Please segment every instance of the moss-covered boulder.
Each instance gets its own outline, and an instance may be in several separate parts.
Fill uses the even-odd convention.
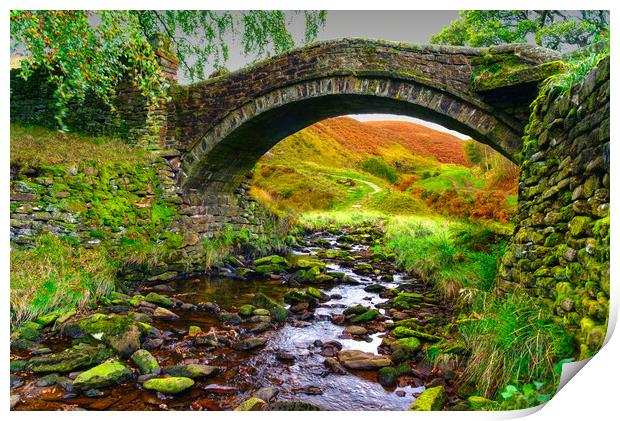
[[[426,389],[414,402],[410,407],[409,410],[416,411],[436,411],[441,410],[444,404],[446,399],[446,394],[444,386],[438,386],[432,388]]]
[[[260,308],[267,309],[273,319],[278,322],[282,322],[286,319],[288,315],[288,311],[284,307],[262,293],[257,293],[254,297],[253,301],[254,305]]]
[[[134,363],[139,369],[141,374],[158,374],[162,371],[157,361],[153,355],[146,350],[142,349],[135,352],[131,355],[131,359]]]
[[[192,325],[192,326],[189,327],[188,332],[188,336],[196,336],[202,333],[202,329],[200,327]]]
[[[440,337],[402,326],[397,326],[391,333],[397,338],[415,337],[425,341],[433,342],[437,342],[441,339]]]
[[[194,379],[201,378],[210,377],[217,374],[220,370],[216,367],[202,364],[181,364],[177,365],[169,366],[163,368],[163,373],[170,375],[174,377],[185,377]]]
[[[109,361],[83,372],[76,377],[72,385],[78,389],[85,390],[117,385],[129,380],[132,374],[131,370],[125,365],[117,361]]]
[[[373,309],[365,312],[357,316],[352,319],[351,320],[352,323],[366,323],[372,321],[378,317],[380,315],[379,311]]]
[[[367,312],[369,309],[360,304],[346,308],[343,312],[344,316],[355,315],[360,315]]]
[[[302,269],[306,270],[314,267],[318,268],[319,272],[323,271],[326,267],[325,263],[317,259],[312,256],[306,255],[290,255],[287,259],[291,267],[295,269]]]
[[[111,352],[105,345],[101,344],[95,346],[82,343],[57,353],[32,357],[27,364],[27,368],[36,373],[69,372],[96,364],[100,363],[110,356]]]
[[[174,302],[168,297],[158,294],[154,292],[151,292],[144,297],[144,301],[164,307],[172,307],[174,306]]]
[[[255,411],[262,410],[266,406],[266,402],[263,400],[255,397],[251,397],[243,402],[234,409],[234,411]]]
[[[388,304],[389,307],[394,308],[398,310],[408,310],[413,309],[418,307],[418,305],[423,298],[422,294],[401,292],[395,297],[390,300]]]
[[[249,304],[239,307],[238,312],[240,316],[244,317],[248,317],[252,316],[255,308],[253,305]]]
[[[296,290],[291,290],[286,293],[283,298],[285,303],[294,304],[300,303],[302,302],[306,302],[312,306],[318,305],[318,301],[317,298],[307,292],[295,289]]]
[[[287,260],[281,256],[277,255],[272,255],[264,257],[253,260],[253,263],[256,267],[266,265],[275,265],[285,267],[290,266]]]
[[[372,273],[374,269],[372,265],[368,263],[359,263],[352,271],[358,274],[363,274],[361,275]]]
[[[385,387],[392,387],[396,385],[398,378],[398,374],[397,370],[393,367],[382,367],[377,373],[377,379],[380,384]]]
[[[35,340],[39,339],[42,335],[43,326],[38,323],[30,321],[26,321],[17,329],[13,336],[16,339]]]
[[[166,394],[176,394],[181,392],[193,386],[195,382],[191,379],[186,377],[169,377],[167,378],[159,378],[147,380],[143,385],[144,389],[154,390]]]
[[[413,358],[418,350],[421,348],[421,344],[420,340],[414,337],[408,337],[394,341],[390,344],[390,348],[392,352],[391,358],[395,362],[401,362]]]

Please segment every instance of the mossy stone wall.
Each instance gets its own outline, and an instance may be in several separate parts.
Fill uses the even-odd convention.
[[[582,82],[564,94],[552,89],[545,91],[532,105],[532,114],[525,132],[519,189],[519,203],[516,230],[503,258],[500,270],[500,288],[507,291],[517,285],[524,287],[533,295],[544,299],[553,311],[559,323],[575,334],[582,358],[590,356],[599,349],[604,340],[609,312],[610,279],[609,275],[610,221],[609,217],[610,195],[610,101],[609,57],[600,63]]]
[[[129,258],[120,276],[130,280],[159,281],[205,271],[203,239],[216,235],[226,224],[256,232],[261,231],[268,213],[247,195],[248,181],[244,182],[235,194],[212,197],[201,206],[191,205],[187,197],[181,195],[175,181],[178,170],[178,157],[159,152],[149,155],[143,160],[116,163],[85,160],[78,165],[24,167],[14,163],[11,168],[10,203],[10,239],[13,248],[31,247],[39,236],[49,234],[62,237],[83,247],[125,247],[137,256],[146,255],[144,261],[133,263]]]

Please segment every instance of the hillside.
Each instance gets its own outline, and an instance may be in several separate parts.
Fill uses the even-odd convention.
[[[441,163],[451,163],[468,167],[469,163],[465,157],[463,141],[452,135],[429,128],[425,126],[409,122],[395,121],[361,122],[349,117],[339,117],[322,121],[301,131],[301,134],[313,134],[317,136],[333,139],[348,150],[364,155],[382,155],[382,149],[398,145],[415,155],[431,158]]]
[[[463,217],[473,216],[501,220],[506,220],[515,202],[514,189],[497,187],[498,171],[486,171],[468,161],[466,151],[467,142],[449,134],[414,123],[399,121],[362,122],[349,117],[338,117],[319,122],[292,135],[275,145],[257,164],[254,174],[254,196],[277,212],[301,212],[352,208],[361,208],[401,214],[439,213]],[[497,154],[496,162],[509,162]],[[369,189],[369,183],[378,187],[380,191]],[[512,182],[519,171],[510,172]],[[509,181],[510,187],[517,184]]]

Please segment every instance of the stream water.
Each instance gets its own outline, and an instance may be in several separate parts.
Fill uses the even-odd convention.
[[[314,404],[325,410],[406,410],[433,377],[433,370],[422,359],[413,364],[414,374],[400,379],[397,386],[389,388],[378,384],[376,371],[349,370],[344,376],[333,373],[324,364],[326,353],[325,342],[338,341],[342,349],[353,349],[379,354],[382,340],[386,333],[384,325],[392,316],[380,306],[388,300],[378,293],[365,290],[368,286],[379,284],[388,289],[396,288],[426,294],[430,293],[428,287],[397,270],[393,262],[382,262],[379,271],[366,275],[354,273],[350,260],[321,258],[327,265],[327,270],[345,273],[348,281],[318,288],[331,297],[303,317],[289,317],[286,322],[261,334],[267,341],[264,347],[246,352],[224,347],[207,350],[194,344],[185,336],[190,325],[197,326],[206,331],[242,333],[243,325],[235,328],[221,322],[214,312],[173,310],[181,317],[173,321],[154,320],[152,325],[161,331],[162,346],[149,349],[162,366],[195,363],[221,367],[219,375],[196,381],[195,386],[178,395],[170,396],[142,389],[136,381],[102,390],[98,396],[88,396],[64,389],[57,384],[50,387],[41,386],[38,378],[30,373],[19,373],[24,383],[11,392],[21,396],[15,409],[32,410],[55,410],[76,408],[118,410],[155,410],[160,409],[231,410],[261,388],[273,387],[278,389],[277,401],[300,401]],[[291,286],[287,278],[274,276],[269,279],[241,280],[226,276],[206,276],[199,278],[174,281],[166,294],[189,304],[216,303],[222,311],[233,312],[242,305],[251,303],[258,291],[280,302]],[[339,241],[338,235],[323,232],[309,235],[293,253],[316,256],[322,250],[347,250],[361,262],[370,261],[368,244],[354,244]],[[384,317],[369,327],[369,334],[362,337],[343,335],[344,326],[339,320],[344,309],[358,304],[378,309]],[[417,312],[447,318],[449,310],[435,304],[422,303]],[[56,352],[70,346],[70,339],[52,335],[44,343]],[[24,358],[26,353],[13,353],[13,358]]]

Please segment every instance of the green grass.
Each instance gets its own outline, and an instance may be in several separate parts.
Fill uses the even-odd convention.
[[[395,218],[387,227],[385,249],[397,254],[397,262],[404,270],[418,275],[427,282],[431,283],[443,297],[449,300],[459,300],[463,306],[479,306],[478,299],[493,288],[499,259],[503,252],[505,241],[502,235],[492,230],[491,226],[480,226],[473,224],[418,217],[419,218]],[[482,241],[490,238],[479,232],[492,232],[492,242]]]
[[[471,354],[463,378],[463,382],[471,382],[485,397],[494,397],[496,393],[511,384],[538,382],[552,384],[558,381],[554,369],[556,364],[564,358],[570,356],[573,350],[571,336],[553,321],[547,307],[522,292],[515,291],[504,297],[494,297],[487,302],[479,319],[465,323],[461,327],[466,346]]]
[[[104,248],[87,249],[76,245],[73,238],[60,238],[50,235],[46,235],[39,238],[34,248],[22,251],[11,251],[10,259],[11,269],[10,286],[11,326],[17,326],[27,320],[31,320],[54,311],[74,308],[81,309],[96,301],[100,297],[106,295],[114,289],[118,262],[111,258]]]
[[[83,164],[87,161],[117,163],[137,162],[141,163],[146,162],[147,154],[145,150],[128,145],[120,140],[106,136],[94,136],[78,135],[54,130],[38,126],[25,125],[14,123],[10,125],[10,158],[12,163],[32,167],[43,165],[58,165],[67,167]]]
[[[428,191],[444,191],[454,187],[459,188],[472,189],[484,189],[487,180],[476,177],[471,169],[449,165],[443,165],[442,170],[437,170],[433,173],[429,173],[425,178],[424,176],[425,172],[422,173],[422,178],[411,186],[415,188],[421,188]]]

